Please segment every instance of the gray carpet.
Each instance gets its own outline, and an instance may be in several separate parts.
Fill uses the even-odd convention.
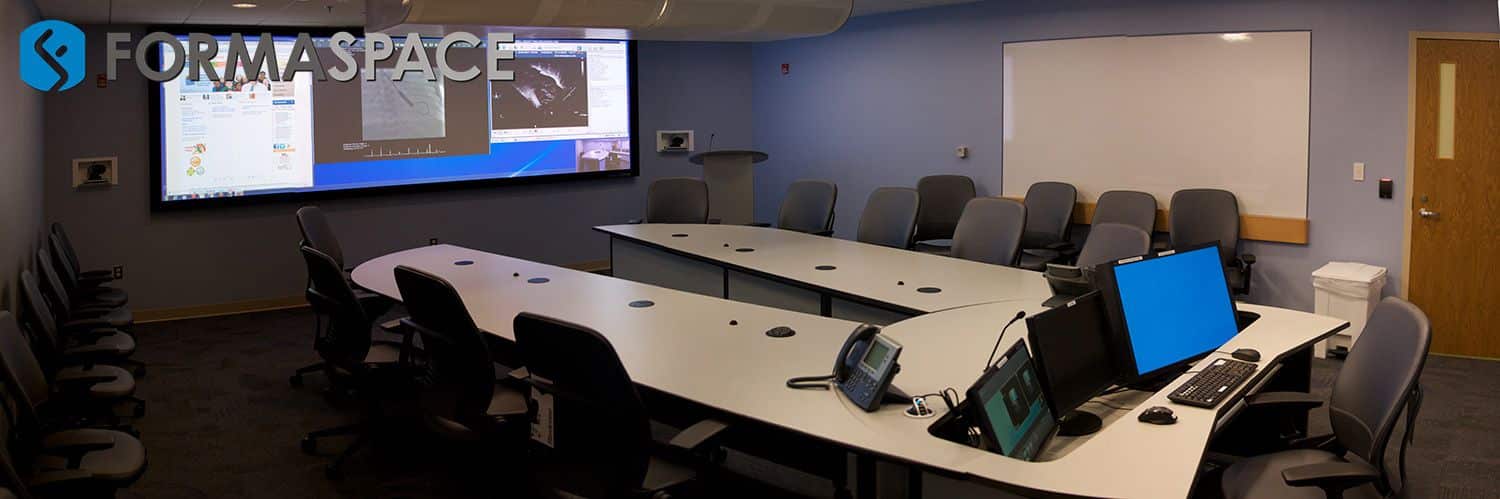
[[[149,414],[137,424],[149,449],[150,467],[145,476],[120,497],[157,499],[252,497],[323,498],[521,497],[518,477],[507,475],[497,452],[449,447],[434,443],[417,428],[394,431],[348,463],[343,481],[326,480],[322,467],[331,458],[303,455],[297,444],[304,432],[354,421],[357,410],[344,404],[332,404],[322,393],[327,384],[320,373],[308,376],[305,387],[291,388],[286,379],[295,369],[316,360],[311,345],[312,313],[299,309],[135,326],[140,343],[138,358],[150,365],[150,376],[142,380],[138,394],[149,401]],[[1500,370],[1500,363],[1433,356],[1424,375],[1427,397],[1408,464],[1411,480],[1407,498],[1500,497]],[[790,495],[784,488],[803,494],[826,495],[827,483],[761,463],[741,463],[738,467],[781,488],[776,489],[739,484],[717,484],[714,496],[773,497]],[[1338,361],[1317,361],[1313,381],[1325,394],[1337,372]],[[321,445],[325,453],[341,450],[348,438],[330,438]],[[1313,431],[1327,431],[1326,412],[1313,415]]]

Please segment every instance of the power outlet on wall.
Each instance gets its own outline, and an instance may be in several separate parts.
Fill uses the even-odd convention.
[[[116,265],[112,267],[112,278],[117,280],[119,279],[123,279],[124,273],[124,265]]]

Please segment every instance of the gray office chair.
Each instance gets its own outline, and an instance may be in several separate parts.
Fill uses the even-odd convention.
[[[919,213],[920,197],[916,189],[896,187],[880,187],[870,194],[857,229],[856,239],[861,242],[905,249],[910,247],[915,223]]]
[[[116,366],[89,363],[63,366],[49,373],[43,367],[16,318],[9,312],[0,310],[0,372],[4,373],[6,381],[23,395],[50,428],[65,425],[93,425],[96,421],[117,424],[120,418],[115,414],[115,407],[128,403],[134,406],[134,417],[144,416],[145,402],[134,396],[137,381],[128,371]]]
[[[1100,224],[1113,223],[1130,225],[1139,228],[1149,235],[1155,232],[1157,204],[1155,197],[1148,193],[1136,191],[1113,190],[1102,193],[1097,200],[1094,214],[1090,224],[1096,226]]]
[[[113,281],[113,272],[109,269],[103,269],[87,270],[83,269],[76,254],[76,250],[72,244],[64,228],[60,223],[54,222],[50,227],[51,236],[56,236],[61,245],[61,249],[65,251],[64,256],[68,265],[77,275],[80,285],[91,287]]]
[[[123,290],[102,284],[103,281],[96,281],[86,286],[82,280],[80,271],[68,256],[71,252],[65,239],[60,233],[54,232],[46,237],[46,243],[53,263],[58,272],[66,290],[73,299],[81,303],[91,303],[99,306],[120,307],[128,304],[128,294]]]
[[[718,438],[727,426],[714,420],[701,421],[673,437],[664,452],[655,453],[647,409],[612,344],[598,332],[582,326],[524,312],[515,317],[513,327],[519,354],[529,373],[527,380],[535,391],[552,397],[553,447],[541,449],[543,458],[542,475],[565,491],[589,497],[650,497],[675,489],[691,481],[697,473],[692,464],[708,459],[693,457],[715,454]]]
[[[115,328],[124,330],[133,325],[133,314],[128,308],[107,306],[97,303],[77,303],[68,292],[52,263],[49,250],[40,247],[35,254],[35,262],[37,266],[43,297],[48,300],[61,323],[67,328],[79,324],[91,324],[101,327]]]
[[[827,236],[832,235],[837,192],[837,184],[824,180],[805,179],[796,181],[788,186],[787,193],[779,210],[777,226],[782,229]]]
[[[1092,226],[1076,261],[1077,267],[1084,268],[1092,268],[1102,263],[1150,253],[1151,247],[1151,235],[1137,226],[1118,223],[1101,223]]]
[[[129,358],[136,350],[136,342],[132,336],[103,324],[90,321],[73,321],[61,326],[45,299],[34,275],[28,270],[21,273],[21,301],[23,313],[21,320],[28,326],[32,348],[46,369],[55,370],[67,365],[86,363],[122,364],[140,366]]]
[[[920,197],[920,204],[914,238],[919,250],[939,252],[951,248],[957,227],[961,218],[966,211],[969,201],[977,196],[975,184],[970,177],[959,175],[931,175],[919,179],[916,188]]]
[[[0,465],[8,486],[23,491],[22,496],[69,498],[114,497],[117,489],[128,487],[146,471],[146,450],[140,440],[125,432],[105,429],[89,428],[48,431],[40,426],[40,418],[32,409],[32,405],[11,385],[0,385]]]
[[[1249,294],[1252,268],[1256,260],[1252,254],[1237,255],[1240,231],[1240,218],[1237,200],[1234,194],[1228,191],[1216,189],[1189,189],[1178,191],[1173,195],[1169,209],[1170,245],[1174,248],[1181,248],[1215,241],[1219,245],[1221,258],[1226,270],[1226,278],[1231,288],[1237,295]]]
[[[671,223],[702,224],[708,222],[709,205],[708,190],[706,183],[700,179],[688,177],[670,177],[654,180],[648,189],[645,223]]]
[[[1332,437],[1303,439],[1289,450],[1242,459],[1225,469],[1222,478],[1223,495],[1229,499],[1270,497],[1298,499],[1391,496],[1398,492],[1385,466],[1386,449],[1403,408],[1406,412],[1405,437],[1400,443],[1399,458],[1400,487],[1406,486],[1405,453],[1411,439],[1422,396],[1419,380],[1429,348],[1431,336],[1429,320],[1416,306],[1397,298],[1387,297],[1376,307],[1359,339],[1350,350],[1333,387],[1329,402]],[[1267,392],[1246,399],[1249,408],[1282,407],[1310,409],[1322,403],[1307,393]]]
[[[394,270],[395,279],[410,317],[401,322],[419,334],[428,359],[427,385],[421,395],[422,416],[428,427],[441,436],[456,441],[476,441],[498,437],[523,438],[526,427],[527,400],[520,379],[503,378],[497,381],[495,364],[483,332],[476,326],[462,298],[449,282],[438,276],[406,266],[399,266]]]
[[[986,197],[972,199],[967,202],[953,235],[951,256],[968,260],[999,265],[1014,266],[1020,250],[1020,244],[1026,218],[1026,208],[1022,203],[1002,198]]]
[[[355,439],[324,471],[331,478],[339,478],[343,462],[365,444],[379,426],[380,404],[410,379],[410,370],[403,369],[411,357],[419,352],[409,344],[374,340],[371,331],[375,321],[364,309],[333,257],[305,245],[301,251],[309,276],[306,297],[316,315],[319,332],[315,341],[315,348],[323,360],[328,378],[342,387],[349,387],[365,404],[364,418],[357,423],[309,432],[301,441],[302,450],[310,455],[316,453],[318,439],[331,436],[355,435]]]
[[[1077,197],[1077,189],[1070,184],[1059,182],[1037,182],[1029,188],[1024,200],[1027,210],[1026,230],[1022,239],[1023,252],[1020,258],[1020,267],[1031,270],[1043,270],[1045,265],[1065,258],[1065,252],[1070,246],[1068,242],[1069,230]]]

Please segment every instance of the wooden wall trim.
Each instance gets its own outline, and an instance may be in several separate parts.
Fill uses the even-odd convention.
[[[1241,214],[1241,239],[1297,244],[1308,244],[1309,220],[1302,218],[1291,218]],[[1073,224],[1088,225],[1092,219],[1097,204],[1090,202],[1078,202],[1073,213]],[[1168,232],[1168,210],[1158,209],[1156,213],[1156,229],[1160,232]],[[1023,201],[1020,197],[1005,196],[1008,200]]]

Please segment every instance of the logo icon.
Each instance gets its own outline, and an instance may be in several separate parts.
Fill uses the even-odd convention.
[[[44,20],[31,25],[20,34],[20,78],[31,87],[44,91],[62,91],[77,85],[83,78],[85,71],[85,35],[80,29],[68,22],[56,20]]]

